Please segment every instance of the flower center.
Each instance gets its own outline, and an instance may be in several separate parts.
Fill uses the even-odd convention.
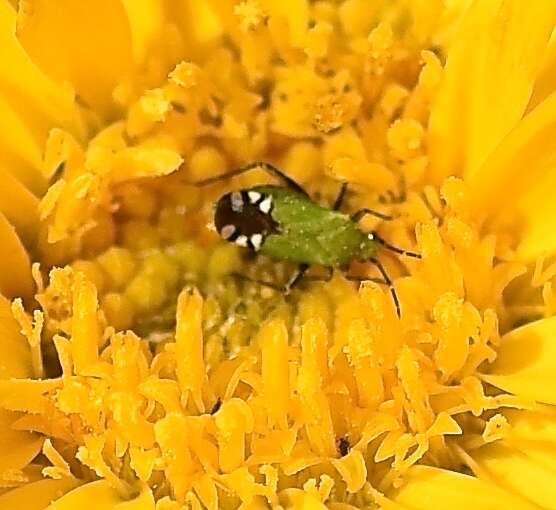
[[[497,260],[497,239],[480,234],[466,205],[464,182],[451,177],[439,188],[428,185],[425,131],[429,105],[442,71],[436,54],[411,45],[403,47],[390,25],[384,23],[346,49],[335,37],[323,15],[308,32],[304,65],[276,63],[263,81],[256,46],[270,44],[264,13],[256,2],[242,2],[235,13],[244,18],[240,61],[224,47],[196,63],[182,62],[144,94],[123,83],[114,94],[126,111],[125,118],[104,128],[84,148],[67,133],[54,129],[46,146],[46,162],[54,181],[41,204],[42,227],[36,275],[39,307],[32,322],[17,301],[13,309],[33,349],[36,375],[61,375],[34,388],[40,408],[28,425],[52,438],[44,454],[56,468],[105,478],[122,492],[132,493],[140,480],[153,488],[156,497],[232,508],[262,498],[277,506],[279,490],[301,486],[316,499],[368,504],[396,485],[409,467],[418,462],[464,471],[466,447],[492,440],[505,422],[493,409],[524,405],[516,397],[496,392],[481,381],[480,368],[495,359],[499,327],[516,319],[502,307],[501,291],[523,268]],[[329,282],[306,281],[289,296],[233,275],[238,271],[251,279],[284,283],[293,267],[279,260],[247,257],[237,246],[221,242],[211,228],[213,204],[225,191],[269,181],[260,173],[200,188],[194,183],[261,156],[277,163],[320,203],[331,204],[342,180],[350,183],[345,213],[372,206],[395,219],[385,223],[375,218],[360,226],[393,244],[420,252],[423,259],[411,259],[379,249],[379,256],[395,286],[402,307],[399,318],[388,288],[368,281],[358,286],[338,270]],[[363,279],[381,277],[370,264],[354,262],[349,270]],[[66,465],[57,452],[75,450],[78,460]]]

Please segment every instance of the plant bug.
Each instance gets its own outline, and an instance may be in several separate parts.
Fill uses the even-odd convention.
[[[215,205],[214,225],[220,236],[227,241],[274,259],[297,263],[298,267],[281,290],[288,292],[300,280],[311,265],[319,265],[328,268],[330,277],[334,268],[346,269],[352,261],[356,260],[374,263],[383,279],[364,278],[389,286],[399,317],[400,305],[393,285],[383,266],[376,256],[380,246],[405,256],[420,258],[419,254],[398,248],[388,243],[373,232],[365,233],[359,227],[358,223],[365,215],[373,215],[388,221],[388,216],[369,209],[363,209],[350,216],[340,211],[347,188],[347,183],[343,183],[333,206],[328,208],[313,202],[307,193],[299,184],[275,167],[265,162],[256,162],[221,175],[195,183],[200,186],[208,185],[259,168],[280,179],[286,186],[261,185],[228,193],[222,196]],[[262,285],[280,289],[274,284],[258,281]]]

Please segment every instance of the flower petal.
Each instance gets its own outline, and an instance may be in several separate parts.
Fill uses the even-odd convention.
[[[556,471],[547,469],[536,462],[520,451],[507,446],[500,442],[496,442],[481,448],[472,455],[474,460],[501,486],[519,494],[543,508],[548,509],[556,509]]]
[[[38,435],[26,431],[12,430],[12,424],[19,416],[15,413],[0,409],[0,475],[6,471],[23,469],[40,451],[44,440]]]
[[[18,180],[12,175],[0,167],[0,210],[16,229],[24,241],[30,243],[35,239],[38,226],[38,209],[39,201],[36,196],[32,193]]]
[[[471,6],[463,19],[459,30],[449,51],[444,79],[436,101],[431,112],[429,147],[430,147],[433,178],[439,182],[446,176],[461,173],[468,175],[475,174],[485,159],[522,116],[528,103],[535,77],[556,19],[556,4],[551,0],[540,0],[536,2],[524,2],[520,0],[497,0],[485,2],[478,0]]]
[[[165,21],[163,3],[158,0],[121,0],[126,10],[131,30],[131,36],[133,49],[134,59],[136,63],[140,63],[144,62],[148,51],[154,42],[161,34]]]
[[[155,506],[153,495],[149,489],[144,490],[138,497],[130,501],[123,500],[113,488],[104,480],[99,480],[79,487],[73,490],[55,502],[48,506],[46,510],[72,510],[79,508],[85,510],[89,509],[100,510],[154,510]]]
[[[84,129],[78,109],[74,102],[73,93],[68,87],[61,86],[53,82],[40,71],[25,52],[16,37],[16,10],[3,0],[0,3],[0,46],[2,50],[2,66],[0,66],[0,94],[9,99],[12,106],[17,107],[17,113],[33,132],[41,145],[46,139],[48,131],[52,125],[61,126],[78,136],[83,134]]]
[[[0,496],[0,510],[12,510],[16,508],[21,508],[27,510],[42,510],[50,504],[54,500],[60,497],[69,490],[79,485],[80,481],[74,478],[63,478],[58,480],[50,479],[46,479],[24,485],[24,486],[14,489]]]
[[[514,510],[532,510],[538,507],[503,490],[496,485],[476,478],[455,472],[426,466],[414,466],[407,472],[406,483],[392,499],[415,510],[444,510],[448,508],[452,510],[488,510],[502,508],[510,508]]]
[[[9,223],[4,215],[0,213],[0,246],[2,246],[2,256],[0,270],[0,293],[9,298],[20,296],[29,299],[33,293],[33,282],[31,274],[31,265],[29,257],[26,251],[17,235],[13,226]]]
[[[12,315],[10,302],[1,295],[0,297],[0,379],[15,378],[24,378],[32,376],[32,368],[30,352],[27,340],[23,336],[20,332],[20,326]]]
[[[546,53],[543,58],[543,62],[537,77],[528,107],[528,111],[532,110],[554,91],[556,91],[556,39],[553,37]]]
[[[41,165],[41,148],[31,132],[10,104],[8,100],[0,95],[0,164],[2,169],[9,172],[34,193],[41,193],[45,187],[45,181],[40,171]]]
[[[554,252],[556,248],[556,203],[553,199],[553,194],[556,184],[556,147],[554,143],[556,136],[556,93],[550,96],[520,122],[491,155],[480,172],[469,180],[470,208],[492,214],[498,222],[504,223],[513,222],[522,225],[520,236],[519,257],[526,259],[533,259],[546,252]]]
[[[556,374],[556,343],[554,339],[556,335],[556,316],[534,322],[521,327],[505,335],[501,341],[496,361],[488,369],[489,373],[481,376],[483,380],[499,388],[523,397],[550,404],[556,404],[556,386],[554,382],[554,374]]]
[[[533,461],[556,474],[556,468],[553,461],[556,457],[556,414],[552,406],[539,406],[539,408],[534,410],[505,410],[503,415],[507,418],[511,428],[504,436],[508,444],[520,451]]]
[[[48,0],[27,0],[20,2],[17,31],[19,38],[25,49],[42,70],[54,79],[60,81],[67,81],[73,84],[83,103],[105,115],[113,113],[112,92],[119,79],[131,71],[132,65],[132,54],[130,28],[124,7],[119,0],[98,0],[94,2],[83,2],[79,0],[61,0],[53,3]]]

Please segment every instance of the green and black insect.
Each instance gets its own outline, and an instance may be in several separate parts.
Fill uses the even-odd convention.
[[[328,268],[330,277],[335,268],[346,270],[350,263],[355,260],[374,263],[383,279],[366,278],[389,286],[397,311],[400,316],[399,302],[391,281],[384,268],[376,256],[381,246],[402,255],[419,258],[419,254],[404,250],[391,245],[374,233],[363,232],[357,223],[366,215],[373,215],[387,221],[391,217],[369,209],[363,209],[350,216],[340,211],[347,189],[347,183],[343,183],[334,204],[330,209],[314,202],[299,184],[272,165],[262,162],[255,162],[222,175],[199,182],[196,185],[206,185],[260,168],[281,180],[285,186],[262,185],[225,194],[216,202],[214,224],[220,236],[225,240],[276,260],[287,261],[298,264],[298,268],[281,289],[287,292],[301,279],[310,266],[319,265]],[[267,282],[257,282],[275,288],[279,287]]]

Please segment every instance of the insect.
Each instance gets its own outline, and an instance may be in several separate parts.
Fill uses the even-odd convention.
[[[351,262],[356,260],[374,263],[383,279],[364,278],[388,285],[399,317],[400,313],[399,301],[390,279],[381,263],[376,257],[381,246],[402,255],[419,258],[419,254],[398,248],[388,243],[373,232],[368,233],[361,230],[358,223],[365,215],[373,215],[387,221],[392,218],[370,209],[362,209],[350,216],[340,211],[347,189],[347,183],[343,183],[332,208],[322,206],[314,202],[300,185],[275,167],[265,162],[255,162],[222,175],[195,183],[202,186],[243,174],[249,171],[259,168],[280,179],[285,185],[261,185],[228,193],[222,196],[215,205],[214,225],[220,236],[227,241],[274,259],[297,263],[298,267],[281,289],[287,293],[299,282],[311,265],[319,265],[329,269],[330,278],[335,267],[346,270]],[[258,281],[263,285],[278,288],[275,284]]]
[[[341,436],[337,441],[337,449],[339,453],[342,457],[346,456],[349,453],[350,449],[350,444],[349,439],[345,436]]]

